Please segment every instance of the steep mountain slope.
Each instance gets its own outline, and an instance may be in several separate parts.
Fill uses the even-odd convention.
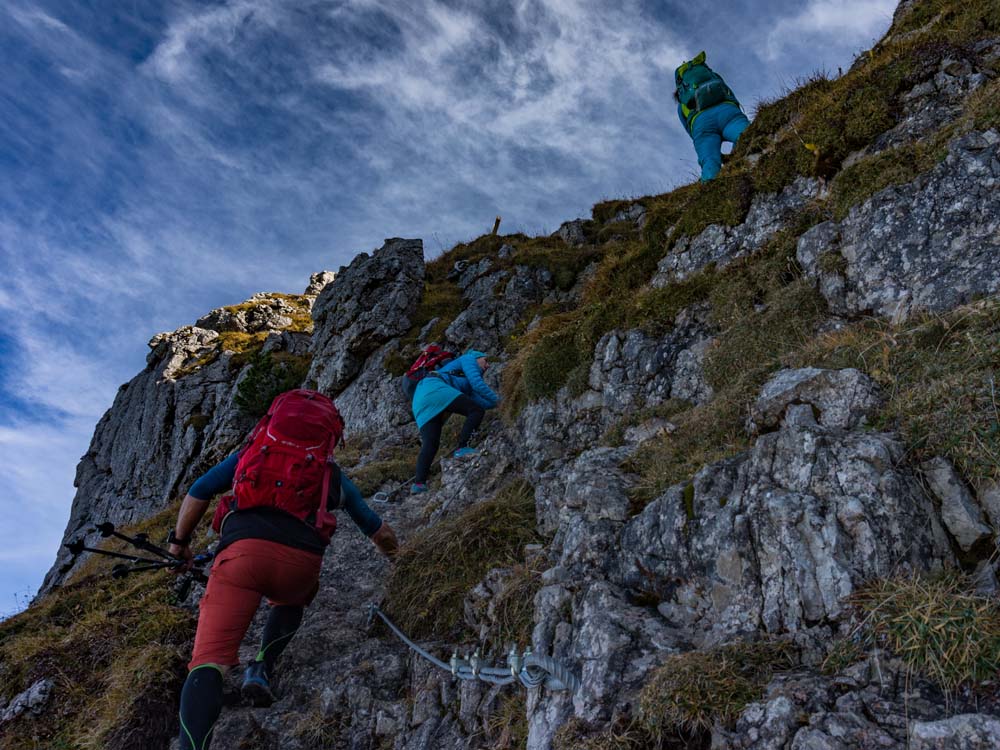
[[[67,540],[104,518],[164,534],[187,483],[233,448],[275,391],[305,382],[335,395],[349,426],[341,463],[368,496],[384,491],[378,510],[402,533],[405,553],[391,569],[347,522],[324,560],[323,590],[281,663],[280,701],[270,709],[226,708],[213,747],[354,748],[988,748],[1000,745],[1000,707],[994,681],[1000,658],[1000,623],[994,555],[1000,519],[1000,415],[995,381],[1000,355],[1000,3],[928,0],[900,4],[889,35],[837,80],[818,76],[760,109],[719,179],[663,195],[597,204],[591,219],[568,222],[553,237],[484,236],[425,264],[420,240],[392,240],[332,276],[316,277],[304,297],[261,295],[152,340],[149,366],[119,392],[80,466]],[[94,559],[67,568],[61,555],[32,609],[0,625],[0,741],[3,747],[168,747],[199,590],[174,601],[164,575],[113,583]],[[395,378],[429,340],[488,349],[502,364],[489,372],[505,396],[500,414],[484,423],[475,460],[442,459],[428,495],[405,495],[419,442]],[[575,693],[453,682],[365,618],[373,601],[444,659],[456,648],[506,653],[511,641],[557,657],[582,679]]]

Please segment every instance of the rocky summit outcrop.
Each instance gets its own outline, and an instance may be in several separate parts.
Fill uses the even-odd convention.
[[[337,393],[345,388],[360,371],[366,357],[387,341],[406,332],[422,292],[424,273],[423,245],[420,240],[390,239],[369,257],[366,253],[357,256],[349,266],[339,271],[334,282],[324,287],[313,306],[313,315],[317,332],[313,339],[314,358],[310,376],[321,390]]]
[[[392,610],[405,566],[386,563],[345,517],[324,562],[320,592],[280,662],[274,707],[259,710],[228,701],[212,747],[377,750],[668,748],[755,750],[993,748],[1000,742],[1000,702],[991,661],[1000,649],[996,548],[1000,511],[995,374],[1000,333],[1000,119],[997,115],[1000,27],[967,2],[916,0],[900,4],[890,35],[837,79],[817,79],[761,109],[718,181],[661,196],[608,202],[546,237],[485,236],[426,261],[420,239],[392,239],[337,271],[314,274],[304,295],[260,294],[151,340],[147,367],[119,391],[80,464],[66,540],[86,534],[96,521],[136,522],[164,512],[198,474],[235,449],[276,388],[306,385],[334,396],[348,425],[339,460],[415,556],[450,535],[475,548],[478,568],[461,556],[428,568],[427,602],[460,579],[449,628],[425,628],[420,643],[440,658],[481,648],[490,662],[502,664],[511,639],[566,666],[581,682],[574,692],[455,681],[366,617],[370,603]],[[71,647],[64,630],[93,580],[75,578],[62,552],[44,584],[51,597],[33,607],[59,638],[19,673],[0,659],[1,742],[16,731],[54,743],[83,712],[108,722],[106,747],[167,747],[175,726],[79,703],[55,669]],[[504,397],[476,435],[477,456],[455,460],[448,433],[426,495],[407,494],[419,438],[397,378],[428,342],[488,350],[495,364],[485,377]],[[160,640],[151,645],[128,640],[129,665],[108,667],[106,693],[172,701],[185,658]],[[513,516],[473,528],[509,494],[527,507],[526,536],[496,552]],[[124,627],[101,625],[108,644],[146,632],[137,615]],[[240,656],[251,659],[266,613],[256,616]],[[87,651],[98,670],[113,657],[104,646]],[[37,648],[21,631],[10,631],[11,648]],[[414,628],[441,614],[434,603],[416,614]],[[194,587],[179,604],[194,612],[203,589]],[[914,582],[910,600],[890,587]]]

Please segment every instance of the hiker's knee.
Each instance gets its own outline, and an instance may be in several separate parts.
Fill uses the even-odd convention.
[[[207,668],[211,668],[217,670],[224,679],[231,666],[207,661],[193,661],[188,665],[189,675],[200,669]]]

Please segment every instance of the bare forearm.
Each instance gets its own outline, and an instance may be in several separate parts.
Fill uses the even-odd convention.
[[[180,539],[189,539],[209,506],[209,501],[196,498],[189,494],[187,494],[182,502],[175,528],[175,536]]]

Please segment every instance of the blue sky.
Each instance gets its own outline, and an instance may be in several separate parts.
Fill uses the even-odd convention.
[[[505,231],[550,232],[601,199],[661,192],[695,178],[694,151],[671,110],[671,69],[703,48],[748,109],[817,69],[837,70],[889,28],[894,0],[743,0],[713,3],[582,0],[459,2],[233,0],[233,2],[6,1],[0,9],[0,227],[0,487],[0,614],[16,608],[15,596],[34,590],[52,560],[67,519],[75,465],[118,387],[143,367],[148,338],[262,290],[301,292],[313,271],[336,268],[393,236],[422,237],[429,256],[488,230],[499,213]]]

